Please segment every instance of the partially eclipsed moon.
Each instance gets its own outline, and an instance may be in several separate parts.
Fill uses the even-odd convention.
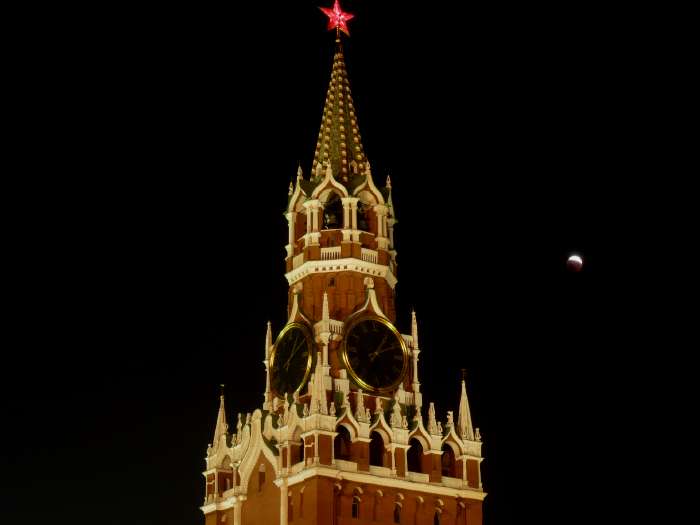
[[[570,270],[578,272],[582,269],[583,262],[582,258],[578,255],[571,255],[567,261],[567,266]]]

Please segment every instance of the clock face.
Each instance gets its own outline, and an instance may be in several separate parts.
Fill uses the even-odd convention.
[[[354,381],[364,389],[370,391],[380,391],[392,389],[397,386],[404,377],[408,364],[408,351],[402,337],[390,322],[384,319],[372,317],[360,319],[349,326],[345,335],[342,356],[345,365]]]
[[[300,389],[306,381],[311,369],[313,341],[310,331],[305,325],[298,323],[290,323],[280,333],[274,346],[270,364],[271,388],[278,397],[283,397],[288,393],[292,393]]]

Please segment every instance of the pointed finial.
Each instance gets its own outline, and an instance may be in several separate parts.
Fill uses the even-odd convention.
[[[266,359],[269,359],[269,357],[272,345],[272,340],[271,323],[269,320],[267,323],[266,337],[265,346],[265,351]]]
[[[411,327],[412,333],[413,345],[415,349],[419,349],[418,334],[418,328],[417,324],[416,313],[414,309],[413,308],[411,316],[412,315]]]
[[[438,432],[438,424],[436,420],[436,413],[435,409],[434,402],[429,403],[428,422],[428,427],[427,429],[430,434],[435,435],[442,432]]]
[[[225,384],[220,384],[220,395],[223,399],[224,395],[224,392]]]
[[[327,292],[324,291],[323,297],[322,310],[322,319],[325,320],[329,320],[329,312],[328,297]]]
[[[466,378],[466,369],[464,368],[461,369],[462,381],[464,382]]]
[[[293,184],[290,180],[290,182],[288,190],[288,196],[291,196],[293,193]]]
[[[222,436],[226,435],[228,429],[228,425],[226,419],[225,411],[224,392],[224,386],[225,385],[221,384],[220,403],[215,429],[213,441],[212,443],[214,451],[217,450]]]
[[[386,183],[386,187],[387,189],[391,189],[392,188],[390,176],[391,175],[387,174]]]
[[[303,171],[301,167],[300,162],[298,165],[297,176],[297,180],[303,179]]]
[[[461,383],[461,393],[458,420],[458,429],[461,438],[470,441],[474,441],[475,439],[470,411],[466,389],[466,383],[464,377],[466,372],[463,368],[462,372],[463,376]]]

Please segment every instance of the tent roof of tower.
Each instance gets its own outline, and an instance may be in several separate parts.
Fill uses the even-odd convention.
[[[353,174],[363,174],[366,166],[366,159],[360,136],[357,118],[351,94],[345,63],[342,45],[339,38],[336,41],[336,50],[317,143],[312,168],[312,179],[323,175],[324,163],[330,163],[334,178],[346,185]]]

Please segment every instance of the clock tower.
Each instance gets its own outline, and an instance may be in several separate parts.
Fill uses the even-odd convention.
[[[397,327],[394,291],[398,279],[394,235],[395,219],[389,178],[378,188],[363,148],[345,64],[340,32],[346,33],[351,14],[343,12],[337,1],[331,9],[321,8],[329,16],[329,28],[336,30],[336,50],[318,138],[309,175],[298,170],[295,183],[290,185],[286,216],[288,227],[284,273],[289,284],[287,322],[275,335],[269,322],[263,351],[266,376],[262,406],[244,416],[239,414],[233,429],[228,426],[223,395],[212,442],[207,449],[203,510],[206,525],[345,524],[477,525],[482,523],[481,440],[478,428],[473,428],[464,379],[462,383],[457,417],[448,410],[446,422],[437,421],[434,403],[424,406],[418,367],[420,349],[415,311],[407,324],[410,333],[402,334]]]

